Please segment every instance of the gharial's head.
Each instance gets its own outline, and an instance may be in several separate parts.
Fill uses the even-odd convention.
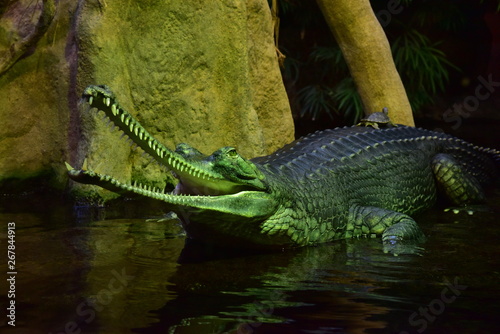
[[[176,150],[172,154],[172,163],[169,167],[172,171],[174,175],[179,181],[174,192],[176,194],[207,195],[216,196],[220,195],[233,194],[246,190],[263,191],[267,191],[267,186],[264,181],[264,176],[254,164],[238,154],[235,148],[231,147],[224,147],[207,156],[187,144],[183,143],[176,146]]]
[[[239,155],[234,147],[223,147],[208,157],[187,144],[179,144],[174,152],[168,149],[151,135],[127,112],[119,105],[114,96],[106,86],[89,86],[84,91],[83,98],[91,107],[101,111],[127,136],[138,146],[160,163],[168,168],[179,181],[173,192],[169,193],[148,189],[144,187],[120,182],[110,176],[99,174],[84,168],[77,170],[68,165],[69,176],[77,182],[97,185],[116,192],[131,192],[165,202],[171,205],[172,210],[177,213],[189,235],[196,238],[225,243],[226,239],[233,239],[227,244],[244,243],[246,238],[251,243],[255,241],[276,244],[268,236],[262,235],[263,240],[259,241],[251,238],[259,238],[260,224],[275,213],[278,204],[270,194],[265,177],[255,164]]]

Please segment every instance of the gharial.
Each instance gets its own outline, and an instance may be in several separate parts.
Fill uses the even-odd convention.
[[[230,247],[277,248],[312,245],[339,239],[366,236],[380,236],[387,250],[397,252],[397,246],[420,241],[425,237],[411,216],[434,205],[439,193],[444,194],[455,206],[464,206],[485,201],[485,197],[482,187],[498,179],[500,163],[500,151],[476,146],[446,134],[402,125],[381,129],[355,126],[315,132],[269,155],[248,160],[239,155],[234,147],[224,147],[207,156],[186,144],[179,144],[173,152],[159,142],[118,104],[114,96],[106,86],[90,86],[83,92],[83,98],[90,106],[104,112],[107,117],[136,144],[160,163],[168,167],[179,181],[172,193],[166,193],[120,182],[112,177],[84,169],[75,169],[68,165],[69,175],[74,181],[97,185],[113,191],[131,192],[165,202],[178,215],[189,237]]]

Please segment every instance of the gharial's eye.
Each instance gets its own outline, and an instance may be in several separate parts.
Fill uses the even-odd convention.
[[[228,150],[227,155],[232,158],[238,157],[238,153],[237,153],[236,149],[232,148],[233,149]]]

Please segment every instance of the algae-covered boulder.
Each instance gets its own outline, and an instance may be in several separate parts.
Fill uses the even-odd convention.
[[[40,181],[48,174],[53,176],[48,181],[51,187],[65,188],[67,180],[63,168],[65,159],[78,167],[87,157],[89,167],[99,172],[108,173],[124,181],[135,178],[155,186],[165,186],[166,173],[144,160],[119,138],[119,134],[108,130],[101,120],[85,112],[85,105],[79,104],[78,99],[86,86],[92,84],[107,84],[116,95],[118,101],[164,144],[172,148],[177,143],[186,142],[208,154],[222,146],[234,146],[247,158],[269,153],[293,139],[293,124],[285,92],[282,84],[273,40],[270,10],[265,0],[231,1],[192,0],[184,1],[61,1],[57,5],[55,17],[47,31],[37,44],[0,77],[0,111],[2,119],[0,126],[0,185],[13,180],[34,179]],[[81,196],[108,196],[106,192],[90,186],[78,186],[73,190]],[[0,37],[0,51],[7,49],[12,42],[8,37]],[[42,12],[41,2],[32,12]],[[5,36],[12,25],[5,24]],[[12,2],[0,20],[9,13]]]
[[[61,189],[66,182],[64,167],[61,163],[66,156],[68,148],[68,125],[69,117],[67,97],[69,77],[64,52],[69,24],[69,18],[62,16],[58,19],[59,29],[54,28],[55,21],[51,17],[55,12],[54,3],[49,1],[43,2],[25,0],[21,1],[8,1],[0,5],[0,170],[0,191],[12,193],[34,190],[42,185],[50,185]],[[65,11],[68,7],[61,3],[60,10]]]

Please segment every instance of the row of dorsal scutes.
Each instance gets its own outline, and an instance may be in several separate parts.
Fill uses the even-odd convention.
[[[407,138],[398,138],[374,142],[366,135],[362,133],[346,137],[337,138],[326,143],[311,151],[297,156],[280,166],[281,170],[288,168],[292,170],[312,171],[318,172],[324,169],[328,169],[335,165],[340,166],[340,164],[348,163],[357,157],[363,160],[368,158],[373,159],[378,159],[385,155],[397,153],[408,143],[415,142],[438,141],[436,140],[447,141],[457,140],[452,137],[441,137],[434,135],[424,135]],[[377,149],[380,147],[385,147],[385,149]]]
[[[121,107],[117,101],[104,90],[98,89],[90,92],[92,92],[88,99],[89,104],[99,110],[104,112],[109,119],[116,126],[135,144],[161,164],[179,174],[187,173],[201,179],[217,179],[217,175],[211,173],[192,162],[187,161],[184,157],[172,151],[166,147],[156,139],[129,113]],[[102,104],[100,102],[98,99],[102,99]],[[105,107],[99,109],[103,104]]]

